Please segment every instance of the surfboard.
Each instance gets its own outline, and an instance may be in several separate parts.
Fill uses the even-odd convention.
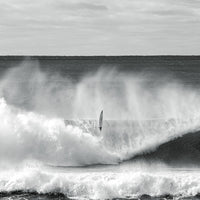
[[[99,128],[101,132],[103,125],[103,109],[100,114],[99,121]]]

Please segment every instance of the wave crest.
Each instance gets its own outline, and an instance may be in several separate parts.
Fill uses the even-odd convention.
[[[55,118],[48,118],[42,115],[32,112],[27,112],[13,107],[7,104],[4,99],[0,99],[0,116],[2,120],[0,127],[0,157],[2,162],[6,160],[13,162],[20,162],[26,160],[36,160],[48,164],[74,166],[98,164],[115,164],[123,160],[127,160],[137,154],[141,154],[145,152],[151,151],[167,141],[171,140],[188,132],[189,131],[198,129],[199,119],[181,120],[172,119],[168,120],[132,121],[105,121],[103,130],[100,136],[97,130],[88,129],[88,125],[87,121],[75,121],[74,124],[65,124],[63,119]]]

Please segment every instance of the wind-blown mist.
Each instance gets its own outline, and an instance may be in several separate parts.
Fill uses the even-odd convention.
[[[177,83],[171,79],[154,78],[157,76],[147,76],[140,74],[129,74],[121,73],[115,70],[106,70],[106,67],[102,68],[97,72],[92,74],[88,73],[78,82],[71,81],[70,79],[59,74],[41,70],[37,62],[25,62],[20,66],[10,69],[3,75],[0,81],[0,116],[2,120],[0,126],[0,157],[1,161],[5,161],[18,162],[26,160],[37,160],[48,164],[61,165],[84,165],[100,163],[105,164],[113,164],[130,158],[137,154],[152,150],[163,143],[190,131],[195,131],[199,129],[200,115],[200,96],[197,90],[190,88],[185,88],[181,83]],[[98,119],[99,114],[102,109],[104,110],[104,125],[102,134],[93,131],[87,131],[81,126],[88,125],[81,119]],[[63,118],[69,120],[73,119],[78,122],[73,125],[65,125]]]

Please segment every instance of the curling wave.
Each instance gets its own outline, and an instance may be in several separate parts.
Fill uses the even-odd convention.
[[[159,161],[163,163],[165,163],[172,166],[183,166],[188,167],[199,166],[200,164],[200,131],[196,131],[196,132],[187,133],[181,137],[179,137],[160,145],[155,151],[149,152],[145,154],[139,154],[135,156],[132,160],[144,160],[147,162],[154,162]]]

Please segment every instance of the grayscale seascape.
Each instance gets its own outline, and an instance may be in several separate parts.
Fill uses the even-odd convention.
[[[0,0],[0,200],[200,200],[200,0]]]
[[[200,89],[200,56],[123,56],[63,57],[43,56],[39,57],[1,56],[0,63],[0,199],[6,199],[20,200],[79,199],[200,199]],[[98,125],[99,115],[102,109],[104,113],[102,130],[100,131]]]

